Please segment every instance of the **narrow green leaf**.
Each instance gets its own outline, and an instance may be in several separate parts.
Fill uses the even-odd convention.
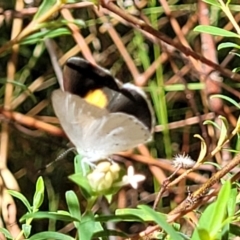
[[[22,45],[31,44],[35,44],[39,42],[44,40],[44,38],[52,38],[65,35],[70,35],[72,34],[70,30],[65,27],[63,28],[62,28],[51,30],[47,30],[35,33],[23,39],[20,43]]]
[[[39,29],[45,28],[54,30],[55,29],[60,28],[64,26],[66,26],[70,23],[74,23],[73,24],[78,26],[81,27],[86,27],[86,26],[85,22],[81,19],[73,19],[72,21],[68,21],[64,19],[59,19],[55,21],[44,22],[38,25]]]
[[[0,232],[8,239],[13,240],[13,238],[8,230],[4,228],[0,227]]]
[[[226,42],[219,44],[217,48],[217,50],[220,50],[226,48],[235,48],[240,49],[240,45],[230,42]]]
[[[45,13],[56,4],[58,0],[43,0],[41,4],[38,8],[38,10],[36,14],[35,14],[33,19],[35,20],[39,18],[41,16],[45,14],[47,14]]]
[[[196,137],[200,139],[201,141],[201,147],[200,152],[198,157],[197,162],[202,162],[205,156],[206,156],[207,150],[207,146],[205,141],[199,134],[195,134],[194,137]]]
[[[202,0],[205,2],[213,6],[220,7],[221,7],[221,6],[217,0]]]
[[[67,191],[66,194],[66,199],[69,211],[72,216],[80,220],[81,222],[81,212],[79,203],[78,199],[76,195],[73,191]],[[78,235],[80,236],[81,234],[80,229],[80,223],[75,221],[74,220],[74,224],[77,230],[78,230]]]
[[[31,236],[28,240],[44,240],[48,239],[61,240],[75,240],[75,238],[73,238],[67,235],[61,233],[55,232],[48,231],[39,233],[36,234]]]
[[[94,239],[96,238],[113,236],[117,236],[121,237],[125,239],[129,239],[129,237],[126,233],[114,230],[109,230],[103,229],[105,230],[94,233]]]
[[[21,222],[25,220],[33,218],[36,219],[50,219],[69,222],[75,221],[79,221],[79,219],[72,217],[69,213],[68,215],[62,212],[42,212],[38,211],[40,212],[31,213],[26,214],[21,217],[20,222]]]
[[[143,68],[145,71],[149,68],[150,64],[150,60],[148,52],[148,47],[145,43],[144,41],[145,41],[143,36],[139,31],[135,30],[134,31],[134,36],[132,40],[132,44],[134,45],[137,57],[138,59],[139,57],[139,61],[143,67]]]
[[[240,57],[240,54],[236,52],[231,51],[231,52],[228,53],[234,55],[236,55],[234,56]]]
[[[44,185],[43,178],[41,177],[39,177],[36,184],[36,188],[35,193],[33,199],[33,211],[38,210],[36,209],[40,209],[39,208],[43,202],[44,198]]]
[[[82,156],[78,155],[76,155],[74,159],[74,165],[75,173],[78,173],[85,177],[86,177],[87,173],[89,173],[91,169],[90,168],[89,164],[85,163],[87,162],[81,161],[83,160]]]
[[[230,97],[219,94],[214,94],[216,95],[213,95],[209,98],[221,98],[229,102],[235,106],[239,109],[240,109],[240,104],[231,98]]]
[[[204,25],[200,25],[196,27],[195,26],[194,31],[202,32],[203,33],[207,33],[213,35],[219,36],[228,37],[240,38],[240,36],[237,34],[233,32],[220,28],[212,26]]]
[[[78,231],[80,234],[79,238],[82,239],[87,240],[91,240],[94,233],[95,227],[95,223],[94,216],[92,212],[88,212],[82,216],[82,220],[80,224],[79,223],[79,227]]]
[[[226,139],[227,139],[228,135],[228,124],[226,118],[222,116],[219,116],[219,118],[221,121],[221,126],[220,135],[218,141],[217,146],[222,146]]]
[[[113,222],[118,222],[122,221],[131,222],[137,221],[135,222],[143,222],[144,220],[142,218],[137,215],[124,213],[126,211],[120,211],[125,209],[117,209],[115,213],[115,215],[103,215],[95,216],[95,221],[104,222],[110,221]],[[132,210],[134,210],[135,209],[129,209],[129,211]],[[140,209],[139,211],[142,213],[142,212]],[[152,218],[149,220],[152,221]],[[145,215],[144,218],[145,220]]]
[[[240,67],[236,67],[238,68],[235,68],[231,71],[235,73],[240,72]]]
[[[87,199],[91,198],[94,194],[92,190],[90,185],[89,184],[88,180],[85,175],[84,177],[82,174],[83,173],[77,173],[79,174],[74,174],[68,177],[69,179],[81,187],[81,190],[85,198]]]
[[[81,165],[82,161],[82,157],[80,155],[76,155],[74,159],[74,170],[76,171],[74,171],[76,175],[78,173],[83,175],[82,164]]]
[[[34,95],[31,91],[26,85],[22,83],[17,80],[12,80],[14,81],[8,80],[5,79],[7,78],[0,78],[0,83],[5,85],[6,83],[10,83],[15,86],[20,87],[21,89],[26,91],[29,95],[35,104],[36,103],[37,103],[36,97]]]
[[[175,240],[181,240],[183,239],[170,224],[166,222],[166,221],[163,217],[158,215],[154,210],[147,206],[141,205],[142,206],[137,206],[141,209],[147,214],[151,215],[151,216],[154,220],[154,222],[156,222],[170,237]]]
[[[207,120],[203,122],[203,125],[207,125],[208,124],[209,125],[210,124],[217,128],[219,130],[221,130],[221,128],[216,122],[209,120]]]
[[[27,208],[29,213],[33,212],[32,211],[32,208],[29,202],[24,195],[16,191],[12,190],[8,190],[8,193],[14,197],[19,199]]]
[[[223,222],[226,216],[228,200],[230,196],[231,190],[231,185],[229,181],[227,181],[222,187],[220,191],[216,202],[208,206],[202,215],[199,222],[198,226],[195,230],[193,234],[192,239],[196,240],[199,239],[217,239],[217,236],[222,226],[222,222]]]
[[[239,116],[237,121],[236,128],[235,128],[238,134],[239,132],[240,134],[240,116]],[[239,137],[239,136],[238,135],[238,137]]]
[[[235,213],[236,206],[236,202],[238,193],[238,191],[236,187],[233,187],[231,190],[231,192],[228,203],[227,208],[228,215],[229,217],[233,217]]]
[[[116,216],[125,217],[123,216],[130,217],[131,222],[132,221],[139,221],[139,220],[144,221],[154,221],[151,214],[145,213],[147,212],[141,209],[135,209],[125,208],[123,209],[117,209],[115,212]],[[163,214],[158,212],[156,214],[165,219],[167,217]],[[124,219],[123,221],[125,221]],[[135,220],[134,219],[135,217]]]
[[[63,28],[53,29],[52,31],[52,29],[47,32],[44,38],[54,38],[60,36],[72,34],[72,32],[66,27],[61,27]]]
[[[229,199],[231,192],[231,185],[230,181],[226,181],[224,185],[222,187],[219,193],[216,203],[215,208],[213,213],[212,211],[212,217],[209,225],[209,229],[210,235],[212,238],[212,239],[216,239],[217,234],[219,231],[222,225],[221,225],[223,221],[226,216],[227,207]]]
[[[166,85],[164,86],[164,90],[167,91],[183,91],[187,89],[192,90],[201,90],[205,88],[205,84],[203,83],[189,83],[185,85],[184,84],[180,84],[176,83],[177,84]]]
[[[73,216],[75,218],[79,219],[80,222],[81,220],[81,212],[79,203],[78,199],[76,195],[73,191],[67,191],[66,194],[66,199],[69,211],[72,217]]]

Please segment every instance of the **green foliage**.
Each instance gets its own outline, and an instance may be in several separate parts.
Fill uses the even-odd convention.
[[[234,211],[232,211],[234,207],[235,209],[236,203],[236,201],[229,201],[230,199],[232,200],[236,199],[236,192],[235,190],[231,190],[231,185],[229,181],[227,181],[223,186],[221,189],[220,193],[219,193],[217,201],[208,206],[202,214],[198,226],[194,232],[192,238],[194,240],[206,239],[207,240],[221,239],[221,235],[225,234],[224,233],[224,229],[226,222],[225,222],[228,218],[233,216]],[[231,215],[228,215],[229,211],[227,211],[228,208],[231,209]],[[234,196],[231,195],[234,194]],[[232,196],[231,198],[229,197]]]
[[[200,25],[198,26],[193,30],[196,31],[200,32],[214,35],[219,36],[227,37],[240,38],[240,36],[237,34],[233,32],[217,27],[205,25]]]
[[[76,194],[72,191],[68,191],[66,194],[66,200],[69,211],[45,212],[31,210],[40,207],[40,202],[35,200],[36,206],[30,206],[30,211],[23,216],[20,220],[21,222],[25,221],[28,223],[22,225],[24,235],[30,239],[46,239],[47,231],[31,235],[31,221],[39,219],[54,219],[60,221],[73,222],[79,237],[82,239],[90,240],[93,236],[98,237],[105,237],[110,235],[127,237],[123,233],[115,231],[107,231],[104,229],[102,224],[108,221],[116,222],[123,221],[154,222],[160,226],[171,239],[189,239],[178,232],[179,225],[174,224],[173,226],[166,222],[166,215],[156,212],[149,207],[142,205],[137,208],[139,209],[117,209],[114,215],[95,215],[90,211],[81,212],[79,201]],[[217,199],[217,200],[206,208],[201,215],[200,221],[191,238],[192,240],[205,239],[207,240],[220,239],[222,235],[226,234],[226,226],[228,230],[227,234],[232,234],[234,231],[234,226],[230,223],[237,220],[240,214],[235,212],[237,201],[237,192],[235,187],[231,189],[231,185],[229,181],[226,181],[222,187]],[[75,239],[62,233],[52,232],[48,232],[49,233],[48,237],[56,239]],[[42,195],[43,184],[41,176],[37,182],[35,195]],[[21,194],[17,194],[13,191],[10,193],[17,197],[27,206],[31,205]],[[2,228],[0,230],[8,239],[13,239],[10,234],[6,229]]]
[[[240,37],[240,29],[231,12],[229,8],[230,6],[231,0],[227,1],[227,3],[225,3],[221,0],[205,0],[205,2],[209,4],[218,8],[224,12],[234,26],[237,33],[223,29],[218,27],[212,26],[200,25],[194,28],[194,31],[196,31],[213,35],[218,36],[229,38],[235,38],[239,39]],[[224,42],[220,44],[219,45],[217,49],[220,50],[227,48],[240,49],[240,45],[236,43],[232,42]],[[239,54],[234,52],[231,53],[239,57]],[[234,73],[238,71],[237,67],[234,71]]]
[[[157,132],[154,137],[155,142],[149,144],[150,151],[156,159],[163,156],[169,159],[175,154],[174,144],[179,143],[177,151],[194,148],[194,158],[199,166],[212,158],[231,141],[231,145],[224,149],[234,154],[239,152],[240,141],[234,137],[240,134],[240,117],[235,126],[231,126],[227,117],[219,116],[220,124],[210,120],[204,122],[207,128],[211,125],[221,133],[214,141],[217,147],[209,154],[209,147],[199,127],[194,126],[190,128],[184,124],[175,131],[170,128],[169,122],[177,122],[187,118],[191,109],[195,107],[193,112],[197,114],[206,113],[205,99],[200,102],[203,95],[198,93],[206,88],[206,83],[197,79],[190,81],[190,76],[182,76],[179,69],[185,65],[185,60],[181,63],[177,54],[170,48],[168,53],[171,57],[168,63],[164,62],[164,45],[160,47],[159,40],[154,36],[153,45],[149,44],[149,35],[145,35],[140,31],[138,25],[129,33],[127,27],[114,22],[115,18],[110,13],[109,17],[92,15],[96,6],[89,5],[92,9],[82,7],[77,10],[78,17],[70,21],[62,18],[60,11],[66,1],[52,0],[43,0],[37,11],[30,22],[17,37],[6,43],[6,39],[0,36],[1,44],[0,53],[3,60],[9,53],[9,49],[16,44],[20,44],[21,68],[17,69],[16,78],[10,80],[1,72],[1,81],[2,86],[0,94],[4,103],[5,85],[10,83],[15,89],[13,94],[13,109],[33,116],[31,110],[40,104],[39,119],[45,115],[53,115],[51,107],[41,108],[41,104],[51,105],[43,101],[49,98],[56,82],[55,76],[52,72],[52,66],[48,66],[50,60],[43,42],[47,39],[55,40],[53,46],[59,45],[59,51],[54,57],[58,58],[57,63],[63,63],[61,56],[75,50],[75,55],[79,53],[79,45],[70,49],[73,39],[74,32],[69,28],[69,24],[73,24],[81,30],[83,39],[88,43],[96,58],[108,67],[113,65],[112,71],[123,75],[122,80],[127,82],[132,78],[126,72],[124,61],[128,63],[124,58],[126,54],[119,51],[119,55],[115,55],[117,46],[111,44],[113,40],[117,44],[121,41],[124,46],[133,58],[133,62],[130,67],[142,70],[149,75],[148,79],[148,85],[144,87],[149,94],[155,110],[157,124],[163,128],[162,132]],[[111,184],[106,183],[105,179],[100,179],[97,188],[91,183],[88,177],[93,171],[90,166],[82,162],[81,156],[76,156],[74,160],[74,172],[68,178],[56,173],[56,169],[51,173],[57,184],[51,186],[52,190],[47,189],[48,177],[43,181],[42,177],[38,177],[34,194],[27,188],[26,195],[12,190],[7,191],[20,202],[26,207],[20,219],[21,229],[20,235],[14,238],[6,228],[0,228],[0,232],[8,239],[18,239],[22,238],[34,240],[45,239],[78,239],[82,240],[109,239],[109,236],[119,236],[126,239],[130,237],[123,229],[113,230],[109,228],[108,223],[131,223],[136,222],[143,225],[156,225],[158,229],[154,239],[190,239],[194,240],[203,239],[232,239],[240,234],[240,230],[238,226],[240,211],[235,210],[239,203],[237,183],[224,182],[216,201],[208,205],[204,203],[198,210],[201,217],[193,232],[187,235],[182,232],[181,224],[174,222],[170,223],[163,204],[159,204],[159,208],[155,211],[145,204],[130,208],[117,209],[116,195],[120,190],[131,182],[124,182],[122,177],[127,176],[123,166],[111,180]],[[193,31],[224,37],[228,40],[219,44],[217,49],[221,52],[229,48],[233,48],[235,56],[239,57],[239,32],[225,30],[221,27],[200,25],[196,27]],[[164,31],[171,32],[169,25],[161,25],[162,20],[166,21],[163,7],[158,5],[158,1],[147,1],[145,7],[135,16],[145,15],[149,18],[147,23],[160,32]],[[22,166],[35,164],[39,167],[44,160],[54,158],[56,147],[50,151],[53,155],[44,152],[34,153],[34,158],[27,155],[33,150],[23,139],[24,159],[30,158],[29,164]],[[230,9],[239,7],[231,5],[229,0],[225,5],[217,0],[204,1],[225,14],[229,18]],[[239,111],[240,107],[238,100],[230,95],[216,94],[212,95],[210,99],[217,98],[223,100],[233,108]],[[173,11],[173,15],[182,11],[190,11],[197,8],[195,4],[179,4],[174,2],[169,4],[169,8]],[[157,178],[152,179],[144,167],[137,167],[137,171],[146,173],[148,187],[156,193],[161,186]],[[110,23],[112,28],[120,29],[122,34],[115,34],[110,41],[106,33]],[[64,227],[71,222],[74,229],[71,233],[65,234],[58,232],[59,226]],[[165,81],[175,75],[179,79],[186,77],[185,81],[171,81],[167,85]],[[104,205],[100,205],[100,200],[106,201],[109,205],[108,213],[103,213]],[[149,74],[153,65],[150,63],[161,60],[156,70]],[[196,100],[194,107],[190,106],[188,99],[189,91],[192,95],[192,99]],[[66,195],[61,199],[61,204],[57,204],[60,195],[56,192],[60,189]],[[234,83],[223,83],[239,90],[239,83]],[[63,182],[71,185],[73,190],[62,189]],[[54,223],[47,229],[44,225],[45,220]],[[211,163],[219,172],[222,168],[216,163]],[[35,222],[43,226],[44,230],[35,228]],[[176,203],[169,197],[169,204],[172,208]],[[191,30],[186,38],[195,39]],[[19,96],[22,105],[14,105]],[[128,8],[123,5],[122,9],[131,11],[134,5]],[[221,15],[219,15],[215,25],[221,22]],[[168,70],[171,63],[176,72]],[[40,75],[40,81],[31,82]],[[180,104],[186,99],[186,107]],[[59,142],[55,145],[63,146],[64,142]],[[69,3],[80,4],[76,1],[67,1]],[[233,71],[238,72],[240,67],[235,67]],[[208,190],[199,198],[207,196]],[[24,102],[28,95],[31,101]],[[85,38],[84,32],[90,34]],[[67,164],[61,170],[67,169]],[[105,52],[100,56],[99,51]],[[144,185],[139,191],[143,191]],[[33,197],[32,201],[27,200]],[[86,14],[90,19],[86,19]]]

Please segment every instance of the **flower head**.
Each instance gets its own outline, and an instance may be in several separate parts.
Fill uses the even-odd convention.
[[[192,168],[195,164],[196,162],[193,160],[192,160],[190,156],[184,153],[182,154],[177,154],[173,159],[173,164],[175,168],[180,167],[185,169]]]
[[[105,162],[100,162],[100,163],[96,165],[96,167],[92,172],[87,175],[88,180],[91,187],[95,192],[102,192],[106,191],[112,187],[114,181],[116,181],[119,177],[119,173],[120,169],[119,165],[115,163],[111,163],[107,161],[103,161]]]

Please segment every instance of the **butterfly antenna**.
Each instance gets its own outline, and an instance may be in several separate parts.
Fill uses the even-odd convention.
[[[62,153],[53,161],[46,165],[42,168],[38,170],[38,173],[41,172],[49,167],[55,163],[61,160],[71,151],[75,150],[77,148],[73,147],[71,148],[70,148]]]

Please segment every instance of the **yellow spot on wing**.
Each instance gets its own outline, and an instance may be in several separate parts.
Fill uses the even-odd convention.
[[[90,91],[85,97],[84,99],[89,103],[96,106],[101,108],[105,108],[106,106],[108,101],[106,96],[102,90],[98,89],[96,90]]]

